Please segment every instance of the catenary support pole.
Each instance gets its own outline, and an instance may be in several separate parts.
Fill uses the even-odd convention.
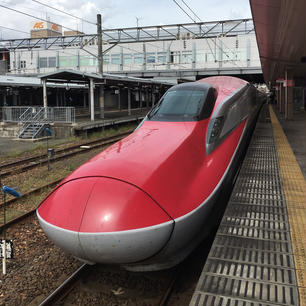
[[[128,114],[130,117],[131,113],[131,90],[132,89],[128,88]]]
[[[98,70],[99,74],[103,75],[103,59],[102,40],[102,19],[101,14],[97,14],[97,25],[98,51]],[[104,87],[105,86],[101,85],[99,87],[99,102],[100,114],[100,118],[103,119],[104,117]]]
[[[44,79],[42,80],[43,88],[43,106],[46,107],[47,107],[47,92],[46,79]]]
[[[103,75],[103,60],[102,43],[102,21],[101,14],[97,14],[97,26],[98,50],[98,64],[99,74]]]
[[[91,121],[94,121],[94,81],[91,77],[90,79],[90,109]]]
[[[104,107],[105,109],[104,100],[104,87],[105,86],[101,85],[99,87],[99,100],[100,114],[100,118],[103,119],[104,119]]]

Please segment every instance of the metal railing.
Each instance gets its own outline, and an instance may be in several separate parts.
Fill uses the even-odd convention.
[[[12,107],[2,107],[2,121],[5,122],[22,123],[31,122],[34,116],[43,109],[44,111],[45,117],[49,122],[60,123],[75,123],[75,107],[40,107],[24,106],[22,107],[14,106]]]
[[[33,118],[34,115],[35,117],[36,112],[35,108],[29,107],[19,116],[18,121],[18,135],[20,135],[25,128],[27,126],[32,122]],[[14,122],[15,116],[11,116],[10,118],[10,122]],[[8,107],[7,111],[12,114],[14,109],[9,109]],[[14,111],[14,115],[19,112]]]
[[[20,116],[19,127],[19,137],[21,137],[22,133],[28,129],[31,126],[35,125],[35,129],[33,129],[32,133],[31,138],[35,138],[36,136],[40,131],[43,127],[43,125],[49,123],[49,121],[47,117],[47,109],[46,109],[42,107],[37,112],[33,113],[30,108],[25,111],[25,113]]]
[[[50,122],[61,123],[75,123],[75,108],[73,107],[47,107],[47,117]]]
[[[19,121],[19,117],[25,113],[28,110],[29,106],[25,106],[21,107],[13,106],[15,107],[2,107],[2,121],[5,122],[17,122]]]
[[[36,113],[36,109],[31,107],[29,107],[19,116],[19,120],[17,121],[25,123],[27,122],[31,122],[33,117]]]

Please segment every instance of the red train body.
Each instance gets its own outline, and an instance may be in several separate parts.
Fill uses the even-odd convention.
[[[37,210],[38,219],[46,234],[60,247],[83,261],[91,263],[113,263],[120,264],[131,270],[156,270],[171,267],[184,259],[207,234],[207,224],[216,200],[234,164],[235,157],[242,147],[260,106],[256,98],[256,89],[248,83],[236,77],[208,77],[200,81],[175,86],[168,90],[161,100],[132,134],[108,148],[81,166],[59,184],[42,203]]]

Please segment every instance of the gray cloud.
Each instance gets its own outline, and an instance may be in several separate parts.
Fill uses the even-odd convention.
[[[136,26],[136,17],[140,18],[139,23],[140,26],[151,25],[181,23],[192,22],[189,18],[176,6],[172,0],[114,0],[110,1],[104,0],[55,0],[51,3],[46,0],[38,0],[57,8],[90,21],[95,22],[97,13],[101,13],[104,28],[129,27]],[[233,1],[215,0],[185,0],[196,13],[204,21],[210,21],[251,17],[248,0],[237,0]],[[71,28],[82,30],[87,33],[96,33],[96,27],[80,21],[36,3],[30,0],[2,0],[2,4],[24,11],[41,18],[46,18],[46,14],[52,21]],[[23,31],[29,31],[31,18],[0,8],[0,12],[1,16],[0,25],[22,30]],[[26,35],[20,33],[8,31],[0,28],[3,38],[14,36],[18,37]]]

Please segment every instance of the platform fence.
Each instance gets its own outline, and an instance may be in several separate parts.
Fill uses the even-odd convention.
[[[21,107],[16,106],[12,107],[2,107],[2,121],[5,122],[19,123],[24,121],[25,116],[27,121],[31,121],[31,118],[34,118],[37,113],[44,109],[45,117],[50,123],[75,123],[75,107],[43,107],[23,106]]]

